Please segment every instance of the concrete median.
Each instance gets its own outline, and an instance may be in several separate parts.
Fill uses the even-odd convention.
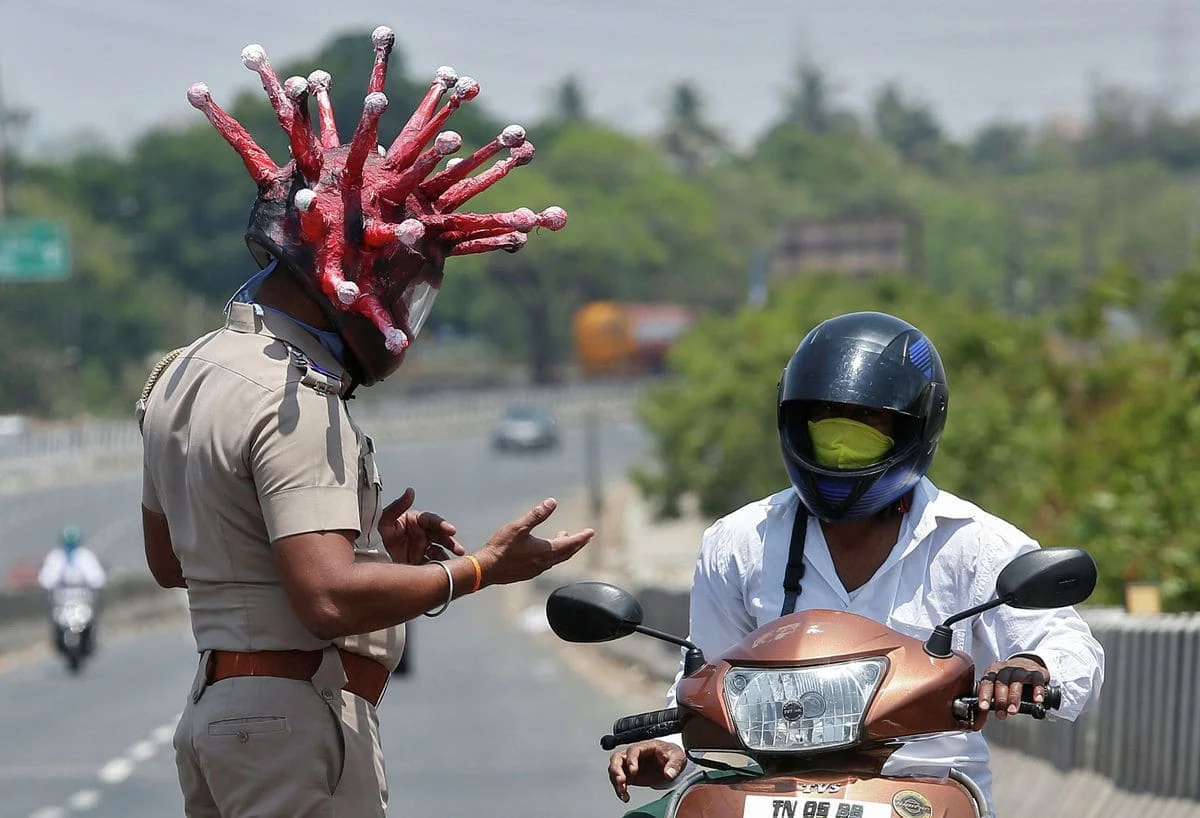
[[[550,408],[564,428],[579,426],[591,415],[605,422],[621,422],[633,419],[635,403],[644,386],[641,382],[618,383],[584,383],[547,387],[528,387],[439,393],[423,397],[408,396],[374,399],[367,395],[352,410],[365,431],[381,444],[440,440],[487,433],[507,405],[526,404]],[[0,451],[0,494],[10,494],[86,481],[100,475],[136,473],[141,465],[141,438],[135,422],[131,421],[96,421],[33,430],[11,440]]]

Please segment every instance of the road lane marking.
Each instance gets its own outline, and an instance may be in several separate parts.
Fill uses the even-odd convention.
[[[95,807],[99,802],[101,797],[99,791],[94,789],[86,789],[73,794],[66,802],[69,808],[80,811],[87,810]]]
[[[143,762],[154,756],[158,748],[158,742],[154,739],[139,741],[131,746],[128,752],[130,758],[135,762]]]
[[[135,762],[127,758],[122,757],[110,761],[103,766],[97,774],[99,779],[106,784],[111,784],[118,783],[125,780],[132,772],[135,766]]]
[[[60,807],[44,807],[30,814],[29,818],[62,818],[66,815],[66,811]]]
[[[155,756],[160,746],[169,745],[172,740],[178,721],[182,716],[181,712],[172,721],[155,728],[150,734],[149,738],[136,742],[129,748],[126,755],[115,758],[102,765],[95,775],[102,784],[112,786],[125,781],[135,770],[138,764],[146,761]],[[93,808],[101,801],[102,790],[88,788],[78,791],[68,798],[65,807],[53,806],[43,807],[31,814],[28,818],[63,818],[70,811],[85,811]],[[5,768],[0,768],[2,774]]]

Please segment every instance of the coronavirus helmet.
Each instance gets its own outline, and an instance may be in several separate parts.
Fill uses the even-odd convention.
[[[500,213],[456,213],[459,207],[535,155],[522,127],[512,124],[468,157],[449,160],[443,170],[433,173],[442,159],[460,150],[463,141],[456,132],[440,130],[453,112],[479,93],[479,84],[447,67],[438,68],[430,89],[388,149],[378,143],[378,121],[389,105],[383,92],[394,33],[382,25],[372,33],[375,58],[360,119],[349,145],[340,143],[329,94],[331,78],[325,70],[280,82],[260,45],[248,45],[242,52],[243,64],[257,73],[290,144],[292,160],[280,168],[240,124],[216,104],[204,83],[193,84],[186,95],[241,157],[258,189],[246,233],[248,247],[261,269],[273,260],[290,270],[333,322],[352,354],[346,365],[357,381],[369,386],[394,372],[424,322],[441,285],[446,257],[497,250],[519,251],[533,228],[562,229],[568,217],[560,207],[549,207],[539,213],[526,208]],[[506,148],[509,154],[475,176],[470,174]],[[319,136],[309,112],[309,97],[316,97]]]
[[[777,420],[784,463],[792,483],[809,513],[823,520],[833,522],[863,518],[883,510],[907,494],[928,471],[941,438],[947,417],[948,387],[942,361],[932,342],[918,329],[897,317],[877,312],[856,312],[828,319],[809,332],[786,365],[778,389]],[[859,468],[836,469],[821,465],[816,459],[808,424],[813,403],[846,405],[890,412],[895,419],[894,444],[883,458]]]

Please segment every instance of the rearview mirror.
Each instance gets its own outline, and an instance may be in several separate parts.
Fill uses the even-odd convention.
[[[565,641],[579,643],[589,643],[610,641],[632,634],[642,623],[643,613],[640,603],[632,594],[618,587],[598,581],[583,581],[560,587],[549,595],[546,605],[546,614],[550,627],[557,636]]]
[[[1065,607],[1081,603],[1091,595],[1097,583],[1097,569],[1095,561],[1086,551],[1076,548],[1052,548],[1028,552],[1016,558],[1003,569],[998,577],[996,590],[998,599],[1009,606],[1026,609],[1045,609]]]
[[[936,627],[925,643],[925,650],[929,655],[940,658],[950,658],[953,633],[950,626],[964,619],[1005,604],[1016,608],[1033,609],[1050,609],[1070,606],[1085,601],[1094,590],[1097,580],[1097,569],[1093,558],[1083,549],[1063,547],[1037,550],[1025,553],[1012,560],[998,575],[996,589],[996,598],[953,615]]]

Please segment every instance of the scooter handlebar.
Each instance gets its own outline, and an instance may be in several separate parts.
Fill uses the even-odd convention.
[[[665,709],[624,717],[614,722],[612,735],[603,736],[599,742],[604,750],[611,750],[619,745],[639,741],[665,737],[679,732],[683,728],[679,708],[667,708]]]
[[[1018,713],[1030,716],[1035,719],[1042,720],[1046,718],[1050,710],[1057,709],[1061,706],[1061,688],[1057,685],[1048,685],[1044,687],[1044,700],[1040,704],[1031,700],[1033,688],[1032,684],[1023,688],[1022,699],[1018,707]],[[977,696],[957,698],[954,703],[956,716],[963,718],[973,714],[979,712]]]

